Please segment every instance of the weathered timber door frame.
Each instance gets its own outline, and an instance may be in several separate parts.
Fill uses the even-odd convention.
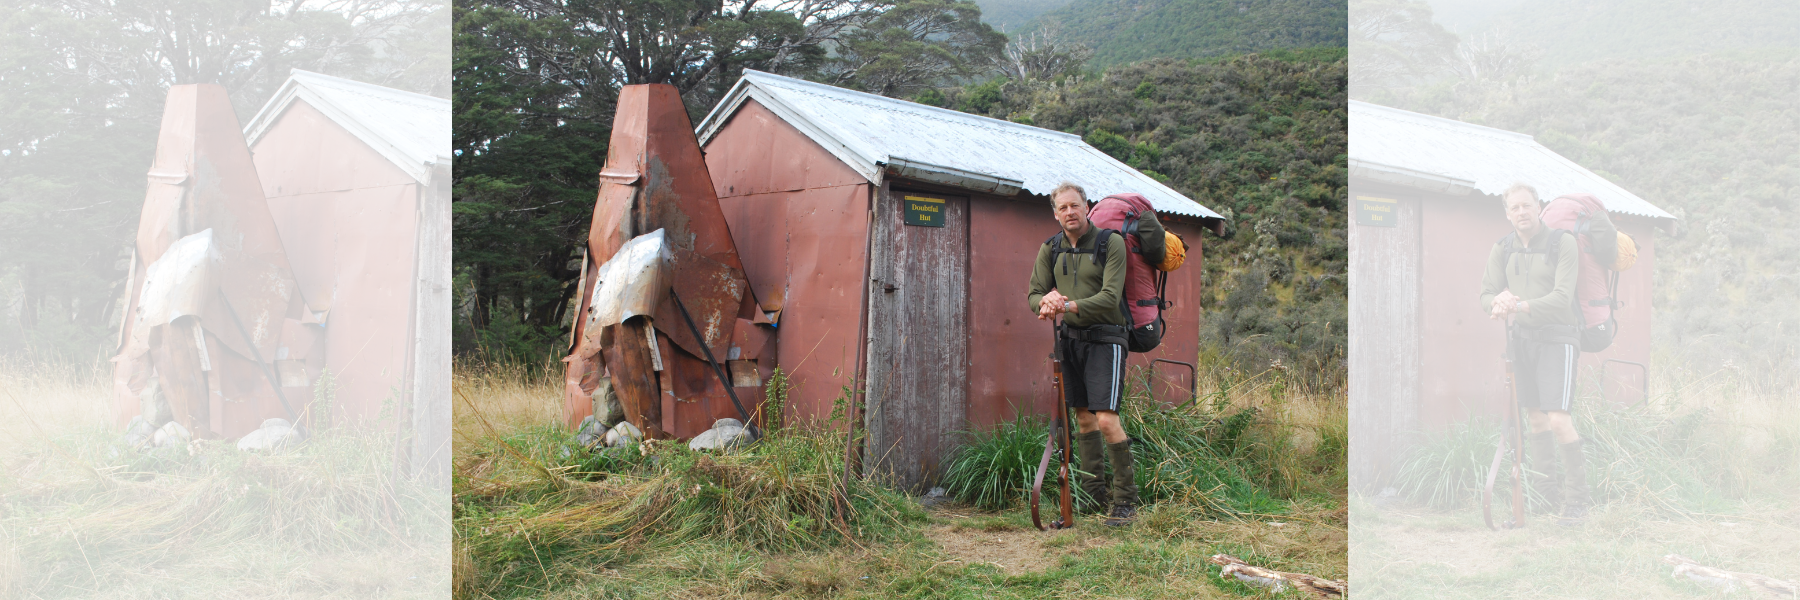
[[[934,484],[941,473],[941,462],[954,444],[954,432],[967,428],[969,196],[895,189],[885,182],[878,194],[871,231],[867,313],[866,392],[864,474],[885,478],[905,489],[919,490]],[[905,225],[907,196],[927,197],[942,200],[944,227]]]

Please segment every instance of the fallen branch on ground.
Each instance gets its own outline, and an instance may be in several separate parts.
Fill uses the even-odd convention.
[[[1321,598],[1339,598],[1347,595],[1347,581],[1331,580],[1305,574],[1283,572],[1255,567],[1236,557],[1224,554],[1216,554],[1211,557],[1210,562],[1222,566],[1220,574],[1221,578],[1232,577],[1248,584],[1269,588],[1278,593],[1290,586],[1310,593]]]
[[[1715,587],[1723,588],[1723,592],[1730,593],[1744,587],[1754,589],[1775,597],[1800,598],[1800,582],[1782,580],[1756,574],[1736,572],[1704,566],[1693,560],[1676,554],[1670,554],[1663,557],[1663,562],[1675,566],[1672,576],[1678,578],[1685,577],[1696,582]]]

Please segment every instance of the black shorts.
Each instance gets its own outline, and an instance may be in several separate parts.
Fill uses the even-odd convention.
[[[1118,344],[1089,342],[1064,338],[1058,338],[1058,350],[1062,363],[1064,395],[1069,407],[1091,410],[1118,411],[1123,391],[1122,382],[1127,354],[1125,347]]]
[[[1570,411],[1575,390],[1576,367],[1580,352],[1571,344],[1528,341],[1515,341],[1513,345],[1517,354],[1514,369],[1519,403],[1522,408],[1550,411]]]

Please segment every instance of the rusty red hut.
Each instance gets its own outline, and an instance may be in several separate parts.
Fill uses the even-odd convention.
[[[1619,229],[1635,238],[1639,252],[1636,266],[1619,275],[1618,337],[1605,352],[1583,355],[1580,385],[1603,392],[1610,401],[1631,402],[1642,397],[1649,362],[1655,244],[1653,229],[1671,224],[1674,216],[1543,146],[1527,135],[1360,102],[1351,101],[1349,155],[1352,221],[1350,235],[1350,401],[1353,486],[1366,488],[1386,483],[1416,438],[1477,415],[1501,416],[1507,392],[1503,369],[1504,326],[1483,316],[1477,304],[1481,278],[1491,244],[1512,230],[1504,218],[1499,195],[1516,181],[1534,186],[1544,202],[1566,193],[1589,192],[1603,200]]]
[[[759,307],[775,325],[777,363],[792,379],[788,419],[823,419],[847,390],[866,390],[860,426],[867,427],[865,472],[880,472],[909,487],[934,481],[956,431],[995,425],[1022,413],[1047,413],[1054,405],[1047,373],[1053,332],[1024,307],[1025,283],[1039,244],[1058,230],[1046,194],[1064,179],[1083,186],[1093,201],[1115,192],[1139,192],[1150,199],[1167,225],[1190,243],[1190,264],[1168,277],[1167,335],[1157,351],[1131,357],[1135,366],[1160,357],[1191,363],[1196,359],[1201,296],[1200,233],[1223,226],[1220,215],[1086,144],[1074,135],[749,70],[696,129],[716,192]],[[905,209],[917,203],[943,207],[933,223]],[[1177,387],[1185,394],[1189,376],[1181,371]]]
[[[448,100],[296,69],[243,130],[305,306],[280,360],[291,361],[280,372],[307,386],[295,390],[301,397],[314,398],[310,384],[329,371],[336,391],[327,417],[335,422],[380,421],[384,412],[401,427],[413,432],[415,465],[446,470],[449,450],[450,311],[450,104]]]

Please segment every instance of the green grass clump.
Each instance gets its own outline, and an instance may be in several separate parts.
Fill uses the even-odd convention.
[[[986,510],[1001,510],[1029,500],[1029,490],[1037,469],[1049,431],[1048,419],[1021,414],[1016,420],[1002,423],[992,429],[963,432],[969,441],[957,450],[949,459],[943,481],[946,493],[951,497]],[[1046,476],[1046,487],[1054,488],[1056,476],[1052,473]],[[1053,456],[1051,469],[1055,469],[1059,459]]]
[[[569,433],[544,426],[485,442],[462,459],[456,469],[455,523],[458,596],[520,593],[557,584],[561,577],[602,565],[624,562],[639,552],[696,543],[725,543],[735,547],[766,552],[810,551],[864,539],[882,539],[925,517],[904,495],[858,480],[843,479],[842,439],[814,430],[777,430],[747,449],[725,454],[694,452],[679,443],[657,441],[589,453],[576,447]]]
[[[1305,398],[1286,398],[1281,374],[1277,370],[1250,389],[1238,389],[1235,383],[1198,401],[1167,409],[1152,401],[1146,377],[1129,379],[1120,419],[1127,434],[1135,440],[1133,448],[1140,497],[1144,503],[1171,501],[1200,507],[1214,516],[1280,512],[1288,499],[1310,494],[1332,496],[1343,493],[1347,422],[1342,416],[1324,418],[1324,424],[1301,428],[1281,413],[1284,403],[1300,404]],[[950,456],[944,478],[945,491],[955,499],[992,511],[1027,503],[1048,431],[1047,420],[1041,416],[1022,415],[989,429],[964,432],[968,441]],[[1306,429],[1313,441],[1304,447],[1295,441],[1299,429]],[[1045,480],[1046,495],[1056,487],[1054,458],[1051,472]],[[1232,400],[1234,388],[1252,399],[1246,403]],[[1074,490],[1080,500],[1084,491]]]

